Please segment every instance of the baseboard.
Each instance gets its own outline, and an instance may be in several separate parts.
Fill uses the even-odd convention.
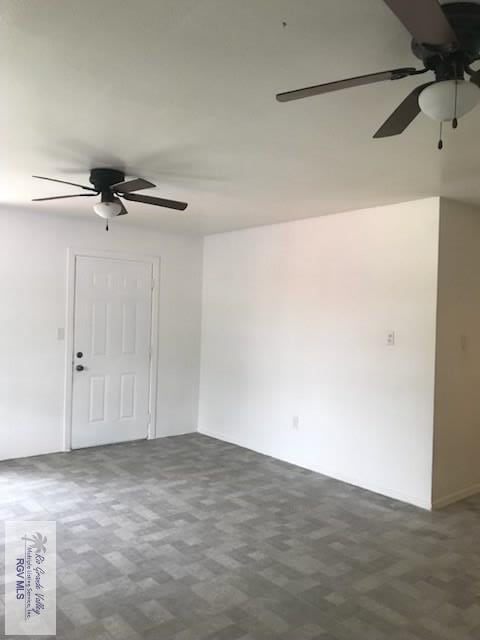
[[[479,493],[480,493],[480,484],[475,484],[475,485],[459,491],[453,493],[433,501],[433,509],[440,509],[454,503],[468,498]]]
[[[65,448],[59,449],[55,449],[43,451],[29,452],[25,452],[13,454],[0,458],[0,463],[15,460],[17,460],[61,453],[68,453],[72,451],[72,448]],[[190,428],[188,429],[173,433],[158,434],[155,438],[145,438],[139,439],[149,441],[162,438],[179,436],[197,433],[196,428]],[[117,443],[111,443],[104,445],[95,445],[98,446],[109,446],[117,444],[122,444],[122,442]]]
[[[430,511],[432,507],[431,503],[412,496],[388,489],[377,485],[367,484],[354,477],[348,477],[337,473],[333,473],[329,470],[316,467],[306,467],[296,461],[292,458],[281,457],[268,451],[252,447],[244,442],[230,436],[226,437],[222,434],[208,429],[199,428],[197,433],[231,444],[254,451],[254,452],[271,457],[296,466],[301,467],[339,481],[373,493],[405,503],[412,505],[421,509]]]
[[[63,453],[67,450],[63,449],[55,449],[37,452],[25,452],[13,454],[10,454],[6,457],[0,458],[0,463],[5,462],[20,460],[30,458],[55,454]]]
[[[187,435],[196,433],[198,431],[194,428],[188,428],[190,429],[182,430],[170,433],[164,433],[158,434],[158,432],[155,438],[152,439],[158,439],[167,437],[171,437]]]

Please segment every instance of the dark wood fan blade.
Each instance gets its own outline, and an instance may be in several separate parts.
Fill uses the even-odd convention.
[[[438,0],[383,0],[387,5],[406,28],[417,42],[421,44],[425,44],[448,47],[457,44],[457,37],[444,12]]]
[[[309,87],[305,88],[277,94],[276,99],[280,102],[286,102],[314,96],[331,92],[384,81],[400,79],[415,74],[416,68],[399,68],[401,69],[389,70],[360,76]]]
[[[126,193],[123,197],[127,200],[158,206],[179,210],[185,210],[188,205],[187,203],[165,199],[156,197],[133,194]]]
[[[393,136],[401,134],[413,121],[421,111],[418,100],[421,92],[427,87],[435,83],[431,82],[419,86],[414,89],[391,115],[375,134],[373,138],[381,138]]]
[[[83,197],[93,197],[98,195],[96,192],[94,193],[87,193],[89,194],[84,193],[78,194],[49,197],[35,198],[31,200],[33,201],[43,201],[54,200],[70,198]]]
[[[122,209],[118,215],[117,217],[119,216],[128,214],[128,212],[124,205],[122,204],[124,203],[121,203],[122,207]]]
[[[128,193],[144,189],[154,188],[156,185],[146,180],[139,178],[112,185],[111,190],[115,192]]]
[[[46,177],[34,175],[33,178],[45,180],[68,185],[77,187],[81,188],[85,190],[92,191],[96,193],[98,193],[95,189],[84,185],[79,184],[61,180],[57,179],[54,179]]]
[[[480,70],[479,70],[471,74],[471,82],[472,82],[478,86],[480,87]]]

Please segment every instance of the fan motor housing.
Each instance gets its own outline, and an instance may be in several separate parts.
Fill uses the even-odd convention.
[[[112,185],[123,182],[125,179],[125,173],[119,170],[107,168],[95,168],[91,170],[90,177],[90,183],[94,186],[97,191],[101,192],[109,191],[109,189]]]
[[[460,50],[467,65],[476,59],[480,57],[480,5],[472,2],[450,2],[452,3],[442,4],[442,8],[457,36]],[[439,57],[439,52],[434,49],[414,40],[412,42],[412,50],[415,55],[424,62],[428,68],[432,68],[436,65],[434,61]]]

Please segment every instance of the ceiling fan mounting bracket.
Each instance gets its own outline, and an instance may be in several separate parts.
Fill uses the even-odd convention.
[[[442,9],[448,19],[454,30],[458,40],[458,47],[462,52],[464,58],[467,65],[480,57],[480,5],[472,2],[453,2],[446,4],[442,4]],[[434,68],[435,60],[439,57],[449,58],[457,53],[454,49],[441,49],[426,45],[413,39],[411,47],[416,57],[423,61],[428,68]]]
[[[90,182],[98,192],[104,192],[109,191],[109,187],[116,184],[121,183],[125,180],[125,173],[119,170],[107,168],[95,168],[91,170],[90,177]]]

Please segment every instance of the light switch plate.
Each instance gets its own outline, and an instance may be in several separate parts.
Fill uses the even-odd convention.
[[[63,328],[57,328],[57,340],[59,341],[63,341],[65,338],[65,329]]]

